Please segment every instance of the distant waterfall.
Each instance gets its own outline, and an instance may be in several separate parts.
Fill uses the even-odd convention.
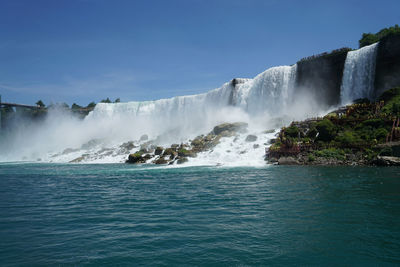
[[[372,99],[374,96],[374,82],[375,72],[376,58],[378,43],[376,43],[357,50],[348,52],[345,63],[342,81],[341,90],[341,103],[346,104],[360,98],[367,98]]]

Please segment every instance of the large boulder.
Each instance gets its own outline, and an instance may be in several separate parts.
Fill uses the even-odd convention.
[[[157,146],[154,153],[156,155],[161,155],[164,149],[162,148],[164,147]]]
[[[177,161],[177,164],[182,164],[188,162],[188,158],[184,157],[181,158],[180,157]]]
[[[188,150],[184,148],[182,148],[178,150],[178,156],[183,157],[195,157],[197,156],[195,152],[191,150]]]
[[[163,158],[160,158],[155,161],[153,162],[156,164],[166,164],[169,162]]]
[[[247,142],[255,142],[257,140],[257,136],[253,135],[248,135],[245,140]]]
[[[143,157],[142,158],[143,152],[138,151],[140,152],[137,152],[129,155],[127,160],[126,163],[130,163],[134,164],[139,163],[144,163],[145,161]]]
[[[232,133],[240,132],[244,132],[248,126],[248,124],[243,122],[239,122],[235,123],[224,123],[214,127],[213,132],[215,135],[219,135],[222,133],[224,133],[224,135],[228,134],[228,133],[233,135]]]

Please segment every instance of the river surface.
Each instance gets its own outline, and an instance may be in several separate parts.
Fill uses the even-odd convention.
[[[164,168],[115,164],[88,165],[56,164],[1,163],[0,170],[0,261],[2,266],[63,265],[197,266],[202,265],[236,266],[273,265],[317,265],[322,266],[353,265],[400,265],[400,168],[352,167],[323,167],[271,166],[263,168],[229,168],[207,167]]]

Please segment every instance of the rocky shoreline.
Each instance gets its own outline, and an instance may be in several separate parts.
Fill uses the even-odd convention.
[[[200,135],[187,143],[177,144],[173,144],[169,147],[156,146],[151,140],[141,145],[140,150],[129,155],[126,163],[134,164],[143,163],[166,164],[171,165],[175,163],[178,164],[182,164],[188,161],[188,158],[196,158],[198,153],[210,150],[219,144],[221,137],[232,137],[239,133],[245,133],[249,124],[241,122],[236,123],[225,123],[214,127],[213,130],[206,135]],[[258,136],[248,135],[246,139],[248,142],[252,142],[256,140]]]

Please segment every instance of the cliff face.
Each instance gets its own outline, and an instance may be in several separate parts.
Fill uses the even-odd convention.
[[[387,37],[381,40],[378,49],[376,61],[375,84],[375,98],[381,94],[385,91],[389,89],[400,85],[400,35],[396,35]]]
[[[313,95],[317,99],[327,106],[337,105],[340,101],[340,89],[347,52],[347,50],[335,53],[321,56],[297,62],[296,90],[295,94],[307,93]]]

